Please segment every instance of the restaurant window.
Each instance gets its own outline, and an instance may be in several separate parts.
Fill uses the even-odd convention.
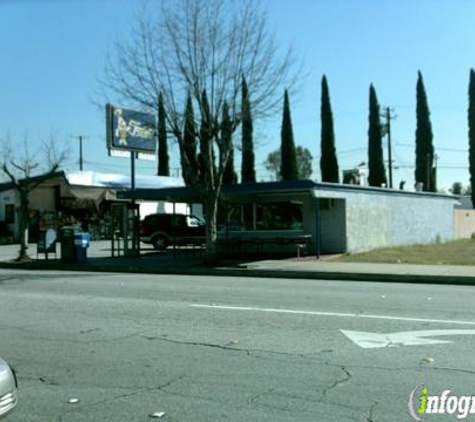
[[[256,226],[257,230],[303,230],[303,223],[302,202],[280,202],[278,203],[267,203],[257,204],[256,211]]]

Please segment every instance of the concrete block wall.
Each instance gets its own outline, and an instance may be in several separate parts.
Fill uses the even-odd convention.
[[[323,188],[316,191],[316,196],[331,198],[346,198],[346,252],[352,253],[361,252],[377,248],[400,245],[419,244],[450,240],[454,239],[454,226],[453,211],[456,199],[441,195],[435,195],[394,191],[383,189],[331,189]]]

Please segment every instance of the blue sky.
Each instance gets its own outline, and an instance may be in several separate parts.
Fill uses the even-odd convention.
[[[336,144],[340,169],[348,169],[367,159],[368,100],[370,83],[374,83],[380,104],[394,107],[397,118],[392,122],[394,171],[394,181],[406,180],[408,187],[413,183],[415,114],[415,89],[418,69],[422,71],[430,109],[439,168],[439,187],[448,187],[456,180],[468,184],[467,146],[467,94],[469,69],[475,66],[475,1],[465,0],[267,0],[270,28],[284,47],[291,42],[303,60],[306,73],[302,91],[290,100],[295,140],[312,151],[315,177],[319,178],[318,166],[320,127],[320,83],[323,73],[328,77],[335,124]],[[106,53],[116,39],[126,35],[140,5],[139,0],[0,0],[0,140],[9,133],[14,144],[27,136],[33,147],[52,134],[60,141],[71,144],[72,155],[65,167],[77,170],[77,141],[71,140],[70,135],[82,134],[90,137],[84,143],[85,169],[105,171],[128,172],[129,160],[107,157],[104,114],[92,101],[98,90],[97,78],[102,76]],[[262,164],[268,153],[279,147],[281,114],[265,122],[255,122],[256,163],[258,178],[263,179],[267,176]],[[156,164],[140,161],[138,172],[153,174]],[[177,149],[172,146],[171,167],[178,167]]]

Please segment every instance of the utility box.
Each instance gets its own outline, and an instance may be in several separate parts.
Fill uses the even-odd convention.
[[[87,249],[90,244],[90,237],[89,233],[74,233],[75,262],[81,264],[87,263]]]
[[[61,229],[61,262],[66,263],[76,263],[75,254],[75,233],[77,233],[77,229],[72,226],[66,226]]]

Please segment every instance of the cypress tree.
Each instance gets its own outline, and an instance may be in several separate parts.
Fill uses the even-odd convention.
[[[296,155],[296,150],[294,141],[290,109],[288,93],[285,89],[284,99],[283,116],[281,132],[281,172],[282,180],[298,180],[299,176],[298,171]]]
[[[475,72],[472,68],[470,71],[469,90],[468,124],[469,146],[469,167],[470,177],[471,195],[472,205],[475,209]]]
[[[433,143],[433,136],[429,109],[425,89],[421,72],[418,70],[418,77],[416,89],[416,115],[417,123],[415,137],[416,148],[415,152],[416,156],[415,181],[423,183],[423,191],[435,191],[436,182],[431,176],[435,174],[432,169],[433,165],[434,152]]]
[[[253,127],[251,107],[247,84],[245,79],[243,77],[242,84],[242,157],[241,180],[243,182],[256,182],[255,167],[255,161],[253,139]]]
[[[322,78],[321,107],[321,152],[320,165],[322,180],[324,182],[328,182],[339,183],[339,172],[335,146],[335,140],[332,111],[327,80],[325,74]]]
[[[237,178],[234,169],[234,150],[232,138],[232,125],[229,114],[229,108],[226,100],[223,106],[223,112],[221,132],[221,138],[222,150],[225,154],[228,150],[228,158],[225,165],[223,176],[223,184],[235,184]]]
[[[167,140],[166,115],[163,99],[162,93],[159,94],[158,113],[158,176],[169,176],[169,160]]]
[[[193,107],[191,97],[188,95],[185,112],[184,136],[183,139],[183,154],[181,154],[182,160],[182,172],[184,181],[187,186],[191,185],[192,181],[190,176],[190,172],[199,172],[196,153],[196,139],[194,115]]]
[[[369,170],[368,181],[370,186],[374,186],[381,187],[382,185],[387,183],[385,172],[383,157],[382,141],[382,137],[380,117],[380,110],[375,89],[371,83],[370,87],[369,104],[369,119],[368,142],[368,164]]]

